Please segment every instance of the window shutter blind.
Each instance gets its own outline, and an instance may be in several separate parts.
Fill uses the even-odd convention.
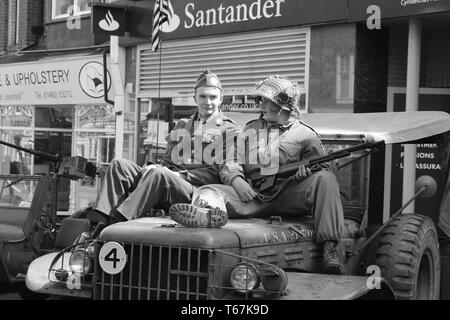
[[[291,28],[289,29],[253,32],[185,40],[163,41],[161,52],[152,53],[149,45],[138,46],[138,97],[177,97],[193,95],[193,89],[197,75],[208,67],[220,77],[224,90],[224,94],[249,94],[253,88],[255,83],[271,75],[276,74],[289,77],[304,86],[307,82],[309,55],[309,44],[310,28]]]

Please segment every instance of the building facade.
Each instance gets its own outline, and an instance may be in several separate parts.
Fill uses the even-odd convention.
[[[116,154],[115,144],[116,138],[116,115],[113,106],[105,102],[102,51],[109,48],[108,39],[95,37],[91,32],[89,0],[2,0],[0,7],[0,140],[44,152],[66,156],[80,155],[95,163],[99,167],[106,166]],[[94,200],[99,183],[98,178],[76,181],[60,178],[58,182],[58,214],[65,215],[88,205]],[[17,173],[34,174],[49,174],[50,164],[47,160],[1,145],[0,150],[1,174]],[[111,78],[108,72],[109,82],[106,88],[113,98],[114,93]]]
[[[450,48],[446,39],[449,34],[450,0],[428,1],[392,0],[234,0],[220,1],[190,0],[170,1],[170,19],[161,30],[162,45],[158,52],[152,52],[150,42],[154,1],[110,0],[105,2],[126,7],[128,12],[127,33],[119,38],[117,46],[109,36],[92,33],[90,0],[3,0],[0,4],[0,139],[47,152],[83,156],[105,167],[114,156],[127,158],[142,164],[147,160],[155,160],[165,147],[165,137],[176,119],[188,116],[195,110],[193,87],[197,73],[209,68],[220,76],[224,89],[223,110],[235,117],[250,113],[259,116],[250,92],[256,82],[272,74],[287,76],[297,81],[302,87],[301,112],[373,112],[400,111],[411,105],[411,97],[416,96],[417,110],[450,110],[449,92],[450,66],[447,58]],[[85,206],[94,200],[99,181],[66,182],[61,189],[61,211],[69,212]],[[47,163],[41,159],[0,146],[3,173],[25,170],[37,174],[49,171]],[[102,93],[103,86],[102,53],[111,48],[109,67],[108,104]],[[387,150],[386,164],[394,170],[399,167],[400,150]],[[114,105],[109,102],[118,96],[123,97],[123,103]],[[384,203],[384,211],[398,204]],[[408,64],[417,67],[408,70]]]

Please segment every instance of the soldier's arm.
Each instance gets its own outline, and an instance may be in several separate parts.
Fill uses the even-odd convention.
[[[309,160],[322,156],[326,155],[326,153],[322,143],[319,137],[315,134],[311,134],[306,140],[305,138],[305,149],[302,160]],[[330,168],[330,164],[328,163],[323,163],[319,166],[323,169],[329,170]]]

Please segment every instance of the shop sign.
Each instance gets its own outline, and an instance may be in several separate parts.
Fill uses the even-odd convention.
[[[38,61],[31,63],[0,65],[0,105],[35,105],[82,104],[93,104],[104,103],[104,92],[103,63],[101,58],[89,57],[81,59],[77,59]],[[108,71],[108,91],[113,92],[111,89],[111,78]]]
[[[429,198],[417,198],[415,204],[416,212],[426,213],[433,218],[437,218],[438,213],[443,190],[445,189],[445,180],[442,168],[438,146],[434,143],[426,143],[424,144],[417,144],[416,159],[416,179],[422,176],[430,176],[437,184],[438,188],[436,194]],[[392,151],[391,195],[391,212],[394,212],[400,208],[402,204],[403,176],[403,171],[404,149],[403,145],[394,145]]]
[[[450,11],[450,0],[349,0],[349,15],[348,22],[364,21],[371,15],[367,12],[369,7],[375,5],[380,8],[381,18],[393,18],[397,17],[418,15],[441,12]]]
[[[343,0],[220,0],[197,0],[179,1],[169,0],[169,20],[162,25],[162,39],[176,39],[237,32],[241,32],[271,28],[299,25],[303,25],[334,21],[347,20],[347,1]]]
[[[92,30],[94,34],[114,35],[118,36],[122,36],[125,32],[126,10],[124,7],[120,7],[110,4],[93,4],[92,11]]]

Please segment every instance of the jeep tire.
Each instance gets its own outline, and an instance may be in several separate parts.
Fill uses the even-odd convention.
[[[391,286],[397,299],[406,300],[430,300],[439,299],[440,285],[440,259],[439,246],[436,229],[432,220],[428,217],[417,214],[402,214],[392,220],[381,233],[376,254],[376,259],[375,264],[379,266],[381,270],[381,276],[387,280]]]

